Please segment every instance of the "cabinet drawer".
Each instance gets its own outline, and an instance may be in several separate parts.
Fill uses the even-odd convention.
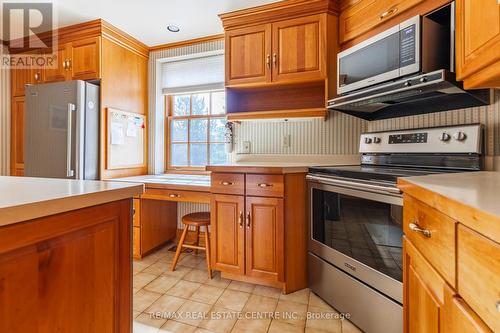
[[[210,203],[210,193],[206,192],[194,191],[190,191],[170,189],[159,189],[147,188],[145,192],[141,197],[144,199],[161,200],[173,201],[182,202],[187,202]]]
[[[213,173],[211,176],[211,193],[227,194],[244,195],[245,185],[245,174],[229,173]]]
[[[500,332],[500,244],[493,241],[460,224],[459,223],[457,240],[458,244],[457,255],[457,288],[460,295],[494,332]]]
[[[135,227],[139,227],[140,225],[140,199],[133,199],[133,226]]]
[[[284,179],[282,175],[246,175],[246,194],[250,196],[278,197],[283,197],[284,193]]]
[[[455,226],[456,222],[447,216],[408,195],[404,195],[404,224],[403,228],[406,236],[423,255],[436,270],[441,274],[450,285],[455,286]]]

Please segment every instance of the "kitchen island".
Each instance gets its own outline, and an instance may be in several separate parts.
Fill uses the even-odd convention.
[[[132,197],[143,193],[143,185],[126,183],[11,177],[0,177],[0,332],[131,332],[131,227]]]

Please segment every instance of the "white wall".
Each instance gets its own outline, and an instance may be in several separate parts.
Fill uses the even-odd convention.
[[[10,70],[4,68],[0,68],[0,175],[8,175],[10,172],[9,158],[10,150],[10,109],[11,105],[10,100]],[[0,50],[0,55],[5,47],[1,44],[2,50]]]

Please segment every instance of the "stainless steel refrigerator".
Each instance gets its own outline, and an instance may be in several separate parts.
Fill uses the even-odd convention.
[[[99,179],[99,95],[99,86],[83,81],[67,81],[61,82],[26,86],[25,143],[24,155],[25,167],[25,176],[55,178],[78,179]]]

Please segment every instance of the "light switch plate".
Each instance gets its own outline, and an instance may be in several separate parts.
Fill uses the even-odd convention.
[[[241,153],[244,154],[250,154],[251,152],[251,142],[249,141],[244,141],[242,142],[242,146]]]

